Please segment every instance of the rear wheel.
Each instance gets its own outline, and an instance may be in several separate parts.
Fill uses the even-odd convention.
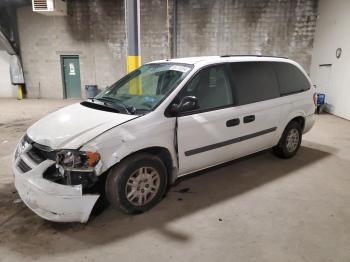
[[[276,145],[273,149],[274,154],[282,158],[290,158],[294,156],[297,152],[300,146],[302,138],[302,129],[299,123],[295,121],[292,121],[287,125],[277,146]]]
[[[106,185],[106,194],[109,202],[117,208],[129,214],[144,212],[157,204],[162,198],[165,193],[167,184],[167,171],[163,162],[156,156],[146,153],[141,153],[127,158],[113,168],[107,178]]]

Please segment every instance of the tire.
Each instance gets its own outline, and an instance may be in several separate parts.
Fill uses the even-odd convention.
[[[293,121],[289,123],[285,129],[279,142],[273,149],[274,154],[279,157],[287,159],[293,157],[297,152],[300,146],[302,139],[302,129],[299,123],[295,121]]]
[[[163,197],[166,191],[167,185],[167,170],[164,164],[160,158],[154,155],[147,153],[139,153],[122,160],[121,162],[111,169],[106,181],[106,196],[111,205],[128,214],[135,214],[144,212],[155,206]]]

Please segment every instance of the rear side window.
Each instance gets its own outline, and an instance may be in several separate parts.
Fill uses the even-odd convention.
[[[239,62],[237,63],[231,63],[232,79],[234,84],[235,90],[237,96],[238,104],[242,105],[262,101],[279,97],[280,93],[279,89],[276,75],[271,64],[267,62]]]
[[[286,95],[301,92],[310,89],[310,84],[308,80],[302,72],[297,67],[293,65],[288,63],[283,63],[274,62],[270,63],[272,64],[276,72],[278,80],[280,87],[281,95]]]

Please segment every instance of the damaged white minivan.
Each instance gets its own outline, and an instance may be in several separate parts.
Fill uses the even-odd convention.
[[[165,60],[149,63],[130,73],[92,99],[63,108],[43,118],[30,127],[19,143],[14,154],[13,167],[16,188],[23,202],[34,212],[47,220],[63,222],[73,221],[86,222],[99,198],[106,197],[113,206],[129,214],[143,212],[156,205],[163,197],[168,186],[181,176],[270,148],[278,157],[289,158],[296,154],[301,142],[302,134],[310,130],[314,123],[315,95],[309,78],[303,69],[295,62],[285,58],[252,56],[215,56]]]

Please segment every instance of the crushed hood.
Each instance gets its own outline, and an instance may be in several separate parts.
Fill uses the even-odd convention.
[[[89,108],[78,103],[66,107],[50,114],[38,121],[29,128],[27,132],[28,137],[37,143],[53,148],[51,149],[75,149],[107,130],[119,125],[127,121],[137,117],[137,115],[129,115],[110,112]]]

